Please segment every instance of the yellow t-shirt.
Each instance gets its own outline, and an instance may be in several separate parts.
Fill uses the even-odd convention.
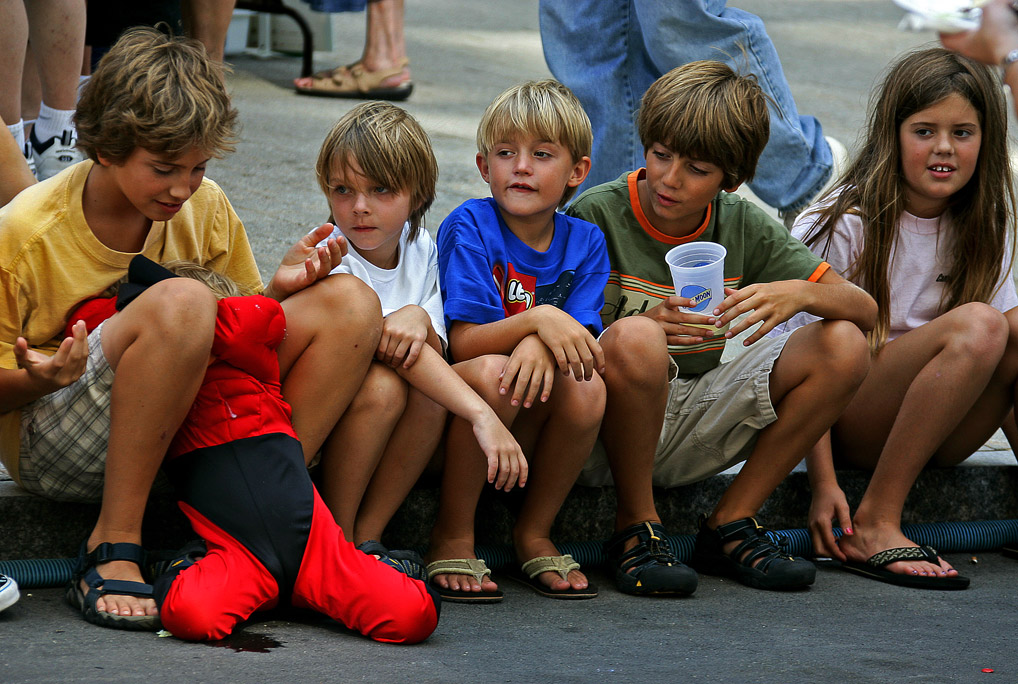
[[[17,369],[12,347],[19,336],[25,337],[31,349],[53,354],[61,343],[68,314],[83,300],[99,294],[126,274],[134,254],[111,250],[96,238],[85,221],[82,205],[83,186],[94,163],[86,161],[73,166],[50,179],[26,189],[0,211],[0,369]],[[141,254],[159,263],[181,258],[203,264],[260,293],[263,285],[244,228],[221,188],[207,177],[174,218],[165,222],[153,222]],[[16,481],[20,438],[20,410],[0,414],[0,459]]]

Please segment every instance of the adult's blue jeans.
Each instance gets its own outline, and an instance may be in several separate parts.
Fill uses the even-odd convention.
[[[770,99],[770,136],[750,186],[759,199],[782,211],[795,212],[805,207],[822,188],[832,172],[832,154],[816,118],[798,114],[775,49],[758,16],[726,6],[725,0],[540,0],[540,27],[546,61],[553,75],[575,92],[591,120],[594,136],[591,171],[581,190],[616,178],[622,173],[645,165],[644,151],[634,121],[641,97],[653,81],[672,68],[695,60],[714,59],[726,62],[738,72],[752,72]]]

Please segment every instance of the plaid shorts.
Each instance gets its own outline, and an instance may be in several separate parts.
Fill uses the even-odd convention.
[[[89,354],[85,371],[79,379],[70,385],[36,400],[21,409],[19,466],[20,484],[25,490],[56,500],[86,502],[98,502],[102,496],[110,419],[110,397],[114,374],[101,349],[101,324],[88,335]]]

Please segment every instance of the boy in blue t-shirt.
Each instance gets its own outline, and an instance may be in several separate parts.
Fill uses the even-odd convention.
[[[517,558],[522,562],[520,577],[539,593],[558,598],[593,598],[597,593],[570,556],[560,554],[550,539],[551,524],[594,445],[604,409],[603,355],[595,336],[601,332],[600,313],[609,268],[604,239],[596,225],[557,212],[590,171],[590,123],[572,92],[553,80],[520,84],[501,94],[486,110],[479,125],[477,165],[493,197],[467,201],[448,216],[438,231],[439,266],[450,352],[465,380],[488,402],[511,429],[531,462],[525,497],[512,535]],[[428,577],[445,600],[497,602],[502,596],[484,563],[474,557],[474,516],[488,467],[467,422],[454,420],[448,432],[439,515],[429,547]]]

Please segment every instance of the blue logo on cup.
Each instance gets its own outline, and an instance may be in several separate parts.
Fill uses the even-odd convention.
[[[711,300],[711,290],[698,285],[687,285],[682,287],[679,296],[689,298],[691,304],[686,308],[690,312],[699,313],[707,308]]]

